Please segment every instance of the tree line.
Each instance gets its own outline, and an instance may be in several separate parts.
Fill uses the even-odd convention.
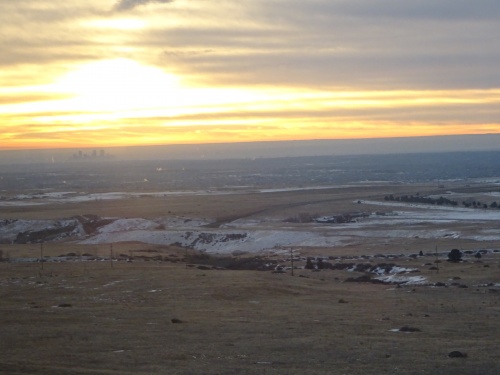
[[[426,204],[435,205],[457,206],[460,204],[456,201],[441,196],[437,198],[426,197],[418,195],[408,195],[396,196],[396,197],[391,194],[384,197],[384,201],[394,201]],[[495,201],[489,204],[480,202],[481,201],[472,200],[474,201],[462,201],[461,203],[464,207],[481,208],[485,209],[490,208],[496,209],[500,208],[500,205]]]

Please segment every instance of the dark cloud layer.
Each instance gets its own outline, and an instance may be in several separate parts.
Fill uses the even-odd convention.
[[[332,0],[328,1],[320,0],[311,0],[307,1],[297,0],[287,0],[287,6],[283,8],[283,2],[267,2],[266,7],[275,11],[281,10],[281,14],[292,13],[298,18],[304,15],[313,14],[319,17],[335,15],[346,17],[369,19],[378,18],[388,19],[392,18],[399,19],[431,19],[442,20],[473,19],[497,19],[500,15],[500,3],[496,0],[479,0],[475,1],[465,0],[425,0],[413,1],[391,0]]]
[[[114,7],[115,12],[116,11],[124,11],[132,9],[142,5],[145,5],[151,3],[170,3],[174,1],[175,0],[120,0]]]

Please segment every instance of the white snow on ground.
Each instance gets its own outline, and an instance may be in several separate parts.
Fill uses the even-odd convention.
[[[365,238],[430,238],[428,239],[437,238],[458,238],[460,237],[467,238],[456,233],[441,229],[430,230],[424,229],[395,229],[385,226],[378,229],[366,229],[358,228],[358,230],[351,230],[345,227],[342,231],[343,236],[349,236]]]
[[[388,283],[400,284],[409,285],[423,285],[427,284],[427,279],[423,276],[409,276],[393,275],[389,275],[387,276],[380,276],[375,278],[375,279]]]
[[[396,266],[395,266],[391,268],[389,272],[391,274],[397,274],[408,273],[413,272],[418,270],[415,268],[407,268]],[[371,272],[375,273],[379,275],[383,275],[387,273],[386,272],[385,268],[381,267],[377,267],[374,271]]]
[[[159,198],[173,196],[211,195],[245,194],[248,193],[259,193],[263,194],[268,193],[293,191],[312,190],[321,190],[337,188],[344,188],[357,185],[339,185],[335,186],[315,186],[295,188],[267,189],[253,189],[251,186],[244,189],[225,190],[202,190],[180,191],[146,192],[112,192],[87,194],[79,192],[53,192],[38,194],[21,194],[9,199],[0,200],[0,206],[6,206],[27,205],[26,201],[31,201],[35,200],[38,204],[63,203],[78,203],[92,201],[130,199],[144,197],[150,197]]]
[[[184,191],[148,192],[119,192],[97,193],[90,194],[71,192],[54,192],[41,194],[27,195],[26,194],[18,195],[10,199],[4,200],[0,200],[0,206],[2,205],[6,206],[27,205],[27,201],[37,201],[29,204],[71,203],[79,203],[93,201],[130,199],[144,197],[154,197],[158,198],[170,196],[201,195],[212,195],[235,194],[241,193],[235,192],[203,190],[204,191]]]
[[[361,201],[365,204],[382,206],[407,207],[420,209],[423,211],[397,211],[396,213],[400,219],[402,218],[426,221],[433,220],[481,220],[485,221],[500,220],[500,210],[488,210],[459,207],[438,206],[432,205],[412,204],[414,203],[376,201]]]
[[[128,197],[127,193],[117,192],[111,192],[109,193],[90,194],[84,195],[80,195],[67,198],[59,201],[65,203],[67,202],[76,203],[92,201],[124,199]],[[47,203],[53,203],[52,201]]]
[[[34,232],[46,230],[57,229],[65,227],[70,227],[75,225],[75,229],[72,231],[72,235],[84,235],[84,231],[80,223],[74,219],[50,220],[27,220],[20,219],[16,220],[0,220],[0,242],[13,242],[17,237],[19,233],[30,232]]]
[[[158,225],[161,225],[168,229],[175,228],[194,228],[204,226],[214,221],[209,219],[203,218],[188,218],[178,216],[180,217],[161,217],[154,220]]]
[[[274,230],[240,231],[210,230],[202,231],[198,230],[194,231],[184,231],[180,230],[176,231],[168,230],[157,231],[139,230],[130,230],[132,231],[108,232],[103,232],[95,236],[79,242],[85,244],[95,244],[128,241],[136,241],[153,244],[180,244],[183,246],[188,246],[211,253],[219,253],[224,254],[231,253],[236,250],[240,251],[257,252],[272,249],[278,246],[331,246],[340,243],[340,238],[318,238],[317,233],[302,231],[278,231]]]
[[[356,187],[359,185],[352,184],[350,185],[345,185],[323,186],[315,186],[305,187],[287,188],[259,189],[255,192],[266,193],[285,192],[300,191],[317,190],[338,189],[352,187]]]
[[[230,253],[236,250],[241,251],[255,252],[289,246],[326,247],[339,246],[354,242],[358,238],[388,239],[395,238],[466,238],[481,241],[491,241],[500,240],[500,232],[497,225],[500,220],[500,210],[485,210],[457,207],[448,207],[396,202],[361,201],[364,206],[372,205],[400,207],[400,210],[384,216],[378,215],[358,219],[356,223],[336,224],[305,224],[300,226],[286,224],[277,219],[247,218],[236,220],[218,229],[201,228],[210,222],[210,219],[177,217],[162,217],[151,220],[140,218],[119,219],[99,229],[96,235],[85,239],[81,243],[93,244],[126,241],[135,241],[153,244],[180,244],[213,253]],[[24,232],[58,228],[71,225],[75,219],[59,220],[0,220],[0,240],[6,242],[14,241],[18,234]],[[61,192],[57,193],[47,193],[47,198],[20,200],[16,203],[23,204],[28,203],[39,204],[40,200],[67,201],[81,201],[99,199],[125,199],[149,194],[116,192],[103,194],[76,195],[72,192]],[[449,223],[464,223],[466,229],[448,229]],[[79,222],[74,234],[84,236],[83,230]],[[213,194],[209,191],[199,192],[178,192],[185,194]],[[149,193],[151,195],[174,194],[177,192]],[[11,203],[11,200],[3,200],[0,204]],[[469,224],[474,225],[476,230],[469,229]]]
[[[130,218],[118,219],[98,229],[98,233],[106,233],[121,232],[137,230],[146,230],[151,231],[161,229],[162,227],[167,229],[178,228],[187,229],[191,230],[210,223],[210,220],[198,219],[190,219],[179,217],[175,217],[171,218],[160,218],[153,220],[149,220],[141,218]]]
[[[470,236],[465,236],[462,238],[472,239],[478,241],[496,241],[500,240],[500,235],[488,235],[490,236],[484,235],[472,235]]]
[[[103,233],[118,232],[134,230],[153,230],[157,228],[158,224],[154,221],[138,218],[134,218],[130,219],[119,219],[99,229],[98,232]]]
[[[43,205],[47,203],[28,201],[10,201],[0,200],[0,206],[7,207],[11,207],[28,206]]]

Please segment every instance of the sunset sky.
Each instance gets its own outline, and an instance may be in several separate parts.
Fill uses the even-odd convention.
[[[228,142],[421,136],[438,135],[500,133],[500,1],[496,0],[255,0],[247,1],[225,0],[71,0],[58,2],[51,0],[5,0],[0,3],[0,149],[18,149]]]

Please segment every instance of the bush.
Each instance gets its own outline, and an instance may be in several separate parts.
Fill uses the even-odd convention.
[[[448,254],[448,261],[453,262],[460,262],[462,259],[462,253],[460,250],[456,249],[452,249]]]

